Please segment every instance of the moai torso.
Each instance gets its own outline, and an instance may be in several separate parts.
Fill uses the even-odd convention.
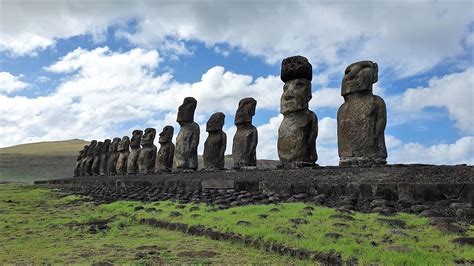
[[[206,130],[209,134],[205,142],[203,158],[204,162],[204,168],[208,170],[219,170],[224,168],[225,164],[225,153],[227,141],[226,134],[222,130],[225,120],[225,116],[222,112],[218,112],[213,114],[208,121],[206,126]]]
[[[128,136],[124,136],[119,143],[118,148],[119,156],[117,160],[116,169],[117,174],[120,175],[125,175],[127,172],[127,164],[129,153],[129,151],[130,141]]]
[[[153,128],[147,128],[144,133],[141,142],[142,149],[141,149],[139,154],[138,161],[139,173],[144,174],[149,174],[155,172],[155,164],[157,152],[157,147],[153,143],[157,131]]]
[[[166,126],[163,130],[159,135],[160,148],[157,155],[155,169],[156,167],[156,172],[172,172],[174,154],[175,152],[175,146],[172,142],[173,132],[174,134],[174,128],[171,126]]]
[[[100,161],[104,144],[103,142],[98,142],[97,145],[95,154],[93,159],[92,166],[92,175],[100,175]]]
[[[102,148],[100,164],[100,175],[106,175],[108,174],[107,163],[109,159],[110,152],[109,151],[111,143],[111,141],[110,139],[106,139]]]
[[[256,128],[252,124],[252,118],[255,114],[255,112],[257,101],[251,97],[240,100],[238,109],[236,110],[235,123],[237,130],[233,138],[232,155],[235,169],[248,168],[255,168],[257,164],[256,149],[258,142],[258,133]]]
[[[132,133],[132,137],[130,141],[130,152],[128,156],[127,167],[127,174],[137,174],[138,172],[138,159],[141,148],[140,149],[140,144],[143,133],[143,131],[141,130],[134,130]]]
[[[118,148],[119,142],[122,140],[119,138],[114,138],[109,148],[109,156],[107,164],[107,171],[109,175],[115,175],[116,173],[116,167],[119,155]]]
[[[385,164],[387,155],[384,137],[384,131],[386,124],[386,109],[385,104],[382,98],[372,94],[372,84],[377,81],[377,65],[369,61],[362,61],[353,64],[348,67],[342,83],[342,91],[345,101],[339,109],[337,114],[338,132],[338,148],[340,159],[340,165],[362,165]]]
[[[190,97],[186,97],[183,102],[178,111],[177,121],[181,127],[178,135],[176,141],[175,159],[176,163],[176,168],[184,170],[197,170],[198,166],[197,148],[199,143],[200,129],[198,124],[194,122],[194,112],[196,108],[197,102],[194,98]]]
[[[85,145],[83,149],[80,151],[78,156],[77,157],[76,165],[74,171],[74,175],[75,177],[82,176],[82,172],[81,168],[83,164],[84,159],[86,156],[87,151],[88,147],[88,145]]]
[[[92,140],[88,150],[87,153],[87,158],[85,159],[83,171],[85,176],[91,176],[92,174],[92,166],[94,158],[96,151],[97,146],[97,142],[96,140]]]
[[[300,56],[288,57],[282,61],[281,78],[284,83],[283,92],[281,98],[280,111],[284,116],[278,132],[278,141],[277,145],[279,158],[281,163],[280,167],[285,168],[289,168],[311,166],[315,165],[317,159],[316,144],[316,140],[318,132],[318,122],[316,114],[308,109],[308,103],[312,96],[311,86],[312,72],[312,67],[306,58]]]

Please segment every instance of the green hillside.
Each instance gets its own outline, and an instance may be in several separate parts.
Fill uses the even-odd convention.
[[[56,141],[43,142],[24,144],[4,148],[0,148],[0,155],[2,156],[6,154],[13,155],[25,155],[30,156],[34,155],[49,156],[77,156],[78,151],[82,149],[84,145],[88,144],[89,142],[83,140],[75,139],[74,140]]]

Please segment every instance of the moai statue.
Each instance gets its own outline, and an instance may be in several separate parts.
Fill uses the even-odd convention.
[[[254,116],[257,102],[254,98],[249,97],[241,99],[235,116],[235,123],[237,130],[233,139],[232,156],[235,169],[249,169],[256,168],[257,161],[256,158],[256,149],[258,142],[258,133],[256,128],[252,124],[252,117]]]
[[[89,149],[90,145],[85,145],[85,147],[82,158],[80,162],[79,169],[78,168],[79,174],[79,176],[85,176],[84,168],[88,158],[87,156]]]
[[[114,138],[109,148],[109,156],[107,164],[107,171],[109,175],[114,175],[118,172],[116,172],[116,168],[117,162],[119,157],[118,146],[121,140],[121,139],[117,137],[115,138]]]
[[[347,66],[342,82],[341,94],[344,98],[344,102],[338,110],[337,119],[338,150],[340,159],[339,165],[355,165],[364,166],[380,164],[386,164],[387,153],[385,144],[384,133],[387,121],[386,114],[386,106],[384,100],[380,97],[372,94],[372,85],[378,81],[378,65],[370,61],[360,61]]]
[[[132,133],[132,137],[130,141],[130,146],[131,150],[128,157],[127,166],[127,174],[137,174],[138,172],[138,159],[141,148],[140,147],[141,140],[143,135],[143,131],[141,130],[134,130]]]
[[[79,151],[79,155],[77,157],[76,165],[74,171],[74,177],[82,176],[81,175],[81,170],[80,170],[84,157],[86,157],[86,153],[88,148],[88,145],[85,145],[82,150]]]
[[[308,104],[312,97],[311,85],[312,75],[312,66],[305,57],[299,56],[293,56],[283,60],[281,70],[281,79],[284,83],[280,106],[280,112],[284,117],[278,131],[278,154],[282,168],[290,168],[314,166],[317,159],[316,144],[316,140],[318,133],[318,120],[316,114],[308,109]]]
[[[95,175],[100,175],[100,163],[102,151],[104,144],[104,142],[98,142],[95,151],[95,153],[91,169],[92,171],[92,175],[97,176]]]
[[[157,147],[153,144],[156,134],[156,130],[153,128],[146,128],[141,140],[141,144],[142,148],[139,154],[138,161],[139,172],[142,174],[149,174],[155,172],[155,164],[157,153]]]
[[[130,140],[128,136],[123,136],[120,142],[119,142],[117,151],[119,152],[119,155],[116,166],[116,170],[117,174],[121,175],[125,175],[127,172],[127,162],[129,154]]]
[[[156,164],[156,173],[163,172],[171,172],[173,165],[173,159],[175,150],[175,146],[172,142],[174,132],[174,128],[171,126],[165,126],[162,131],[159,135],[160,148],[157,155]]]
[[[199,142],[200,129],[198,124],[194,120],[194,113],[198,102],[192,97],[186,97],[183,102],[178,111],[177,120],[181,127],[178,135],[176,141],[175,159],[177,170],[194,171],[198,169],[198,161],[197,150]]]
[[[84,167],[83,169],[84,175],[88,176],[92,176],[92,166],[93,162],[97,147],[97,142],[96,140],[92,140],[89,146],[87,153],[87,157],[84,163]]]
[[[222,130],[224,123],[225,119],[225,115],[221,111],[216,113],[212,114],[206,125],[206,130],[209,134],[205,142],[203,160],[204,158],[204,168],[207,170],[220,170],[224,168],[225,162],[225,153],[227,141],[226,134]]]
[[[110,152],[109,151],[111,143],[111,140],[109,139],[105,139],[103,147],[102,146],[100,165],[100,175],[108,175],[107,163],[109,159]]]

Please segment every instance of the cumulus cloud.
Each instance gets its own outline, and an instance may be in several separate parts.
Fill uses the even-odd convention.
[[[0,72],[0,92],[10,93],[16,91],[23,89],[29,86],[29,84],[20,80],[20,77],[12,75],[11,73],[7,72]]]
[[[325,74],[338,73],[349,63],[363,59],[371,59],[377,61],[381,67],[391,69],[401,76],[411,75],[428,70],[445,59],[453,58],[464,52],[463,43],[469,43],[470,37],[469,25],[473,22],[470,0],[421,2],[399,1],[376,1],[356,2],[340,1],[326,2],[304,1],[278,2],[238,2],[226,1],[182,3],[174,3],[158,1],[142,1],[131,3],[111,1],[89,2],[43,1],[7,1],[2,2],[2,20],[0,49],[19,55],[30,54],[55,44],[56,40],[86,34],[100,37],[110,25],[116,25],[119,29],[115,35],[142,47],[156,49],[176,55],[194,53],[189,41],[199,41],[210,47],[216,47],[216,52],[222,51],[219,45],[224,44],[252,55],[263,57],[268,63],[273,64],[290,55],[301,54],[308,56],[315,65],[315,71],[320,72],[326,65]]]

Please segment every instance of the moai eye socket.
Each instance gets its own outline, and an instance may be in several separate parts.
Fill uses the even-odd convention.
[[[346,67],[345,74],[345,75],[349,74],[351,72],[351,68],[349,66],[347,69]]]

